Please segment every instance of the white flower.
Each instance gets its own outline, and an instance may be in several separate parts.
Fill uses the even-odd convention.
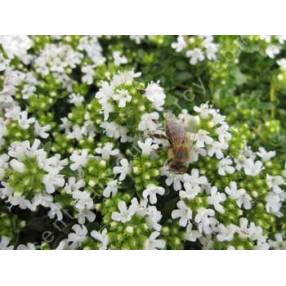
[[[95,65],[84,65],[86,66],[82,66],[81,70],[84,75],[82,77],[82,82],[87,84],[90,85],[93,83],[93,78],[95,74]]]
[[[47,133],[51,128],[51,126],[50,125],[46,125],[42,126],[36,121],[34,125],[35,131],[36,134],[40,137],[45,139],[49,137],[49,133]]]
[[[158,209],[154,206],[149,206],[146,208],[145,206],[145,210],[143,213],[145,212],[145,214],[148,226],[153,229],[160,232],[161,226],[158,222],[161,220],[162,216],[161,212],[157,210]],[[141,204],[145,204],[146,205],[147,203],[143,201]],[[139,213],[141,212],[137,210],[137,213]],[[135,209],[136,211],[136,208]]]
[[[107,142],[103,147],[99,147],[95,149],[95,151],[97,154],[101,154],[102,159],[107,160],[109,160],[110,156],[117,156],[119,154],[119,150],[117,149],[113,149],[113,143]]]
[[[123,108],[126,106],[126,103],[131,101],[132,99],[132,97],[127,90],[121,89],[119,90],[114,94],[113,95],[113,99],[118,102],[118,107]]]
[[[28,200],[22,197],[14,196],[10,196],[9,199],[9,203],[14,206],[19,206],[20,209],[27,209],[34,210],[34,207],[32,203]]]
[[[280,47],[277,45],[269,45],[266,49],[265,51],[268,56],[269,57],[273,59],[273,57],[274,59],[276,55],[280,53]]]
[[[145,35],[131,35],[128,37],[136,43],[136,44],[140,44],[145,37]]]
[[[104,120],[108,120],[109,116],[109,113],[113,111],[113,107],[110,103],[109,101],[113,96],[113,89],[111,85],[107,82],[106,81],[101,84],[101,88],[99,90],[96,94],[95,97],[99,102],[101,105],[103,109],[104,116]]]
[[[0,181],[4,175],[5,171],[5,170],[8,166],[8,164],[9,156],[6,154],[1,154],[0,157]]]
[[[166,190],[162,187],[157,186],[153,185],[148,185],[146,189],[143,192],[143,196],[146,200],[149,196],[149,200],[151,204],[155,204],[157,203],[157,199],[156,195],[164,195],[165,191]]]
[[[222,224],[219,224],[217,227],[218,232],[217,237],[218,241],[231,241],[238,228],[235,225],[231,224],[226,226]]]
[[[268,242],[266,242],[266,238],[264,237],[263,236],[263,240],[259,240],[257,241],[255,246],[254,249],[255,250],[269,250],[270,246]]]
[[[101,125],[102,128],[105,129],[106,136],[116,139],[120,138],[120,142],[124,143],[128,141],[128,135],[127,137],[128,129],[125,127],[121,126],[118,124],[114,122],[103,122]]]
[[[183,175],[184,183],[184,187],[185,191],[181,191],[180,193],[180,197],[182,198],[186,198],[191,199],[197,196],[197,194],[198,194],[203,191],[205,186],[207,186],[208,182],[206,177],[204,176],[200,176],[199,171],[198,169],[192,169],[191,174],[192,175],[186,174]]]
[[[173,187],[175,191],[178,191],[182,189],[182,183],[186,182],[185,181],[185,177],[181,174],[171,173],[166,169],[168,168],[162,168],[162,175],[168,176],[167,177],[165,181],[165,182],[167,186],[171,186],[173,183]]]
[[[126,64],[128,62],[126,57],[121,55],[121,52],[119,51],[114,51],[112,54],[112,55],[114,59],[114,64],[117,66],[121,66],[119,65]]]
[[[279,60],[278,59],[277,63],[284,72],[286,69],[286,59],[284,58],[283,58]]]
[[[4,236],[0,236],[1,240],[0,241],[0,250],[13,250],[14,247],[11,244],[9,247],[10,239],[8,237]]]
[[[32,243],[27,243],[27,245],[22,244],[18,245],[17,250],[36,250],[36,246]]]
[[[61,209],[61,205],[58,203],[53,203],[49,205],[50,209],[50,211],[49,209],[48,215],[50,219],[54,219],[56,216],[57,220],[61,221],[63,219],[63,215]]]
[[[27,99],[31,97],[36,91],[36,87],[33,85],[31,84],[33,83],[26,83],[28,84],[24,84],[23,88],[21,92],[22,92],[23,99]]]
[[[242,217],[239,222],[239,226],[238,230],[240,237],[245,238],[249,238],[252,240],[257,241],[261,243],[265,241],[265,239],[263,235],[263,231],[261,227],[257,227],[253,222],[249,222],[246,218]]]
[[[239,230],[238,228],[240,236],[240,237],[245,238],[247,238],[249,235],[248,225],[249,223],[248,219],[247,219],[243,217],[241,219],[240,217],[239,224]]]
[[[12,143],[9,148],[8,151],[9,156],[16,158],[19,160],[22,160],[26,158],[27,157],[33,157],[37,156],[40,152],[43,153],[45,152],[42,150],[38,150],[39,145],[41,144],[40,140],[36,139],[35,140],[32,146],[30,146],[30,142],[29,141],[15,142]]]
[[[70,157],[70,159],[73,163],[70,166],[71,170],[75,171],[76,170],[80,169],[80,168],[85,166],[88,161],[89,156],[88,154],[88,150],[83,149],[83,150],[78,151],[74,151]]]
[[[46,153],[42,151],[44,150],[39,150],[39,152],[37,152],[38,158],[37,157],[38,161],[39,167],[46,171],[47,172],[59,173],[68,163],[68,159],[60,160],[60,156],[59,154],[55,154],[53,157],[47,158],[46,157]]]
[[[275,37],[278,39],[278,40],[280,44],[284,44],[286,40],[286,35],[279,35]]]
[[[186,56],[190,58],[190,64],[195,65],[199,62],[203,61],[205,58],[205,57],[201,49],[197,48],[196,48],[192,50],[188,50],[186,53]]]
[[[25,164],[24,164],[16,159],[12,159],[10,162],[10,166],[17,172],[21,173],[25,172],[26,169]]]
[[[280,186],[283,185],[285,185],[285,182],[282,176],[271,176],[267,174],[266,178],[266,182],[268,186],[273,192],[277,193],[281,193],[283,191]]]
[[[78,125],[73,125],[72,128],[72,130],[69,130],[67,133],[67,138],[71,139],[75,139],[79,140],[83,138],[84,132],[84,131],[83,127],[82,127]]]
[[[246,209],[250,209],[251,207],[251,198],[249,194],[247,194],[246,190],[242,189],[237,189],[237,183],[233,181],[229,183],[231,184],[225,188],[225,192],[233,199],[236,200],[237,205],[241,208],[242,206]]]
[[[207,36],[203,42],[203,46],[205,47],[206,51],[207,58],[210,60],[215,60],[216,58],[216,54],[218,50],[218,45],[214,43],[213,42],[213,37],[211,36]]]
[[[265,199],[266,201],[266,208],[267,212],[274,214],[279,217],[283,216],[282,215],[281,211],[282,203],[286,198],[286,193],[284,192],[281,193],[269,192],[266,197]]]
[[[216,158],[218,159],[222,159],[224,155],[223,154],[223,150],[226,150],[228,146],[225,142],[221,143],[223,142],[213,141],[208,148],[208,154],[211,158],[215,153]]]
[[[179,201],[177,204],[178,209],[173,210],[171,214],[172,218],[175,219],[180,218],[179,223],[180,226],[185,227],[186,227],[188,223],[192,218],[192,210],[186,205],[184,201]]]
[[[261,161],[255,161],[251,158],[249,158],[244,161],[243,166],[245,174],[249,176],[256,176],[262,171],[263,167],[263,165]]]
[[[230,132],[229,131],[229,126],[225,123],[224,123],[217,127],[215,131],[219,138],[219,142],[223,143],[224,145],[224,151],[228,146],[228,142],[231,138],[232,136]]]
[[[5,123],[3,119],[1,117],[0,119],[0,139],[6,135],[7,133],[7,128]],[[1,95],[0,98],[1,100]]]
[[[203,232],[208,235],[209,234],[211,234],[213,230],[215,225],[217,224],[217,220],[214,218],[215,214],[214,210],[210,209],[203,208],[199,208],[197,211],[197,214],[195,218],[195,222],[198,224],[198,228],[201,233]]]
[[[225,176],[227,174],[233,174],[235,172],[235,168],[232,165],[233,162],[232,161],[229,157],[225,158],[224,158],[219,161],[218,166],[218,172],[220,176]]]
[[[258,37],[267,43],[270,43],[272,38],[272,36],[270,35],[261,35]]]
[[[57,187],[63,187],[65,183],[65,181],[63,175],[60,175],[53,172],[52,172],[43,176],[43,177],[42,181],[45,186],[46,190],[49,194],[54,193]]]
[[[19,115],[18,121],[21,128],[26,129],[28,129],[32,123],[33,124],[35,122],[35,118],[28,118],[28,115],[27,111],[22,111]]]
[[[262,160],[263,161],[265,162],[271,160],[274,156],[275,158],[276,152],[277,151],[271,151],[267,152],[265,148],[261,147],[259,147],[259,152],[257,152],[257,154]]]
[[[145,242],[144,249],[146,250],[163,249],[165,248],[166,244],[166,242],[165,241],[161,239],[156,239],[159,237],[160,233],[157,231],[153,232],[152,232],[150,236]]]
[[[141,73],[136,73],[132,70],[127,70],[129,71],[123,71],[119,73],[114,76],[111,82],[111,86],[114,87],[116,87],[123,84],[130,85],[132,84],[135,78],[140,77]]]
[[[226,200],[226,195],[223,193],[218,192],[217,187],[212,187],[210,191],[210,196],[208,198],[208,203],[214,206],[215,210],[216,210],[220,213],[224,213],[224,209],[222,205],[220,204]]]
[[[69,250],[73,248],[69,247],[67,239],[64,239],[60,241],[56,248],[56,250]]]
[[[97,231],[92,231],[90,234],[94,239],[100,242],[100,246],[99,249],[102,250],[106,250],[108,246],[109,241],[108,232],[107,234],[107,229],[103,229],[101,233]]]
[[[75,191],[78,191],[79,190],[85,186],[85,184],[84,180],[81,179],[78,181],[77,182],[75,177],[70,177],[69,176],[68,181],[65,186],[64,189],[66,192],[66,193],[70,194]]]
[[[120,201],[118,204],[118,206],[119,212],[113,212],[112,215],[112,219],[116,221],[122,222],[124,223],[130,220],[134,214],[135,212],[133,208],[131,207],[127,208],[126,203],[124,201]]]
[[[81,191],[77,190],[72,193],[72,196],[75,201],[75,207],[80,210],[89,209],[91,209],[93,206],[93,201],[91,197],[90,198],[90,193],[86,191]]]
[[[285,250],[286,248],[286,240],[284,239],[282,234],[280,233],[276,233],[274,237],[274,240],[269,240],[269,244],[272,249],[281,250]]]
[[[147,223],[150,228],[160,232],[161,226],[158,222],[161,220],[162,216],[161,212],[157,210],[158,209],[154,206],[148,205],[148,201],[145,199],[140,201],[140,205],[138,202],[137,198],[133,198],[131,201],[131,204],[129,208],[129,211],[131,211],[142,217],[145,217]]]
[[[172,48],[176,50],[176,52],[180,52],[186,47],[186,43],[183,36],[181,36],[181,35],[177,37],[177,42],[172,43],[171,46]]]
[[[121,159],[120,163],[121,165],[122,166],[117,166],[113,168],[113,172],[115,175],[120,174],[119,179],[121,181],[123,181],[126,177],[130,170],[130,168],[129,163],[127,159]]]
[[[159,119],[159,115],[157,112],[153,112],[151,113],[144,113],[141,117],[140,124],[139,122],[138,129],[140,131],[149,131],[153,132],[157,130],[158,128],[158,124],[154,121],[156,121]]]
[[[33,201],[32,199],[34,209],[38,208],[36,207],[40,205],[41,205],[47,208],[51,208],[51,206],[53,203],[53,197],[51,195],[47,194],[38,194],[33,197]]]
[[[62,45],[51,44],[47,44],[33,63],[37,72],[44,76],[50,72],[54,73],[58,75],[64,75],[67,68],[71,68],[72,69],[76,67],[80,62],[83,55],[75,50],[71,46],[62,44]]]
[[[196,147],[198,148],[202,148],[208,145],[212,144],[213,140],[208,134],[209,134],[208,131],[200,129],[196,134],[194,139],[196,143],[195,144]]]
[[[94,222],[94,221],[96,217],[95,213],[88,209],[80,209],[82,210],[77,210],[79,211],[77,215],[78,220],[79,224],[84,224],[87,218],[88,223],[89,222]]]
[[[193,108],[195,112],[199,113],[199,116],[204,119],[207,119],[209,116],[211,109],[212,108],[210,108],[208,103],[204,103],[199,106],[194,106],[194,108]]]
[[[70,245],[71,248],[74,249],[78,248],[82,242],[84,242],[86,238],[88,233],[87,228],[83,225],[81,225],[77,224],[73,226],[72,229],[75,232],[69,234],[67,240]]]
[[[83,102],[84,101],[84,97],[78,94],[73,94],[75,93],[69,95],[69,101],[72,105],[73,104],[77,106],[80,106]]]
[[[193,242],[197,241],[197,239],[201,237],[201,233],[197,230],[195,230],[193,229],[193,225],[190,223],[189,223],[186,230],[185,239]]]
[[[144,95],[148,100],[152,102],[153,105],[156,110],[161,111],[164,104],[165,98],[166,96],[162,87],[157,83],[152,82],[147,85]]]
[[[107,184],[107,185],[104,190],[103,192],[103,196],[107,198],[111,196],[114,196],[118,191],[118,181],[116,180],[110,180]]]
[[[9,60],[4,58],[4,57],[1,52],[0,57],[0,72],[1,72],[5,71],[7,67],[9,64]]]
[[[105,59],[102,54],[102,48],[99,42],[98,41],[97,36],[82,36],[80,39],[79,43],[78,48],[80,51],[85,51],[92,62],[97,66],[102,65],[105,61]]]
[[[141,150],[142,150],[142,154],[145,155],[150,155],[153,151],[158,149],[159,147],[159,145],[154,143],[153,142],[152,138],[147,138],[145,141],[145,142],[138,141],[138,144]]]
[[[33,43],[32,39],[28,36],[20,35],[17,35],[13,36],[1,36],[0,39],[0,43],[2,46],[9,59],[16,57],[23,61],[24,63],[28,63],[29,61],[29,56],[27,52],[32,47]]]

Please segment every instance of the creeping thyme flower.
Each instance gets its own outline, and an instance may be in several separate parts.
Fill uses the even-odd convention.
[[[285,36],[102,36],[0,36],[0,249],[28,250],[33,249],[224,249],[285,249],[286,163],[285,141],[286,131],[284,106],[286,77]],[[174,130],[166,132],[166,119],[171,113],[176,124]]]
[[[4,236],[1,237],[0,246],[0,250],[9,250],[13,249],[13,247],[11,244],[9,247],[10,239],[8,237]]]
[[[114,175],[119,174],[119,180],[122,181],[125,179],[130,170],[130,167],[127,159],[123,159],[120,161],[120,165],[122,166],[117,166],[113,168]]]
[[[171,45],[172,48],[176,50],[176,52],[181,53],[179,52],[184,52],[187,58],[191,58],[190,59],[189,61],[191,65],[195,65],[199,63],[199,62],[203,62],[205,59],[210,60],[216,60],[217,58],[218,46],[214,41],[213,37],[211,36],[197,37],[189,36],[191,37],[183,36],[178,36],[177,38],[177,42],[173,42]]]
[[[77,151],[73,152],[73,153],[70,158],[73,163],[71,164],[71,168],[72,170],[76,170],[86,165],[86,164],[88,160],[88,151],[86,150],[80,150],[82,151]]]
[[[166,244],[164,240],[160,239],[156,239],[159,237],[160,233],[158,232],[152,232],[149,238],[146,240],[145,244],[144,249],[152,250],[157,249],[164,249]]]
[[[150,153],[154,150],[158,149],[159,147],[159,145],[158,144],[154,144],[152,138],[147,138],[145,141],[145,142],[138,141],[138,145],[142,151],[142,154],[145,155],[150,155]]]
[[[178,209],[173,210],[172,215],[172,217],[173,219],[180,218],[179,223],[181,226],[185,227],[188,223],[188,222],[192,217],[192,210],[188,207],[186,205],[183,201],[179,201],[177,204]]]
[[[151,204],[155,204],[157,203],[157,199],[156,195],[164,195],[165,191],[164,188],[152,185],[148,185],[146,189],[143,192],[143,196],[146,200],[149,196],[149,200]]]
[[[273,58],[280,53],[280,47],[277,45],[269,45],[266,49],[265,51],[268,57],[269,56],[271,58]]]
[[[101,233],[96,231],[92,231],[90,234],[94,239],[100,242],[100,246],[99,249],[102,250],[106,250],[108,246],[109,240],[107,233],[107,229],[104,229]]]
[[[164,105],[164,101],[166,96],[163,89],[162,88],[158,83],[150,83],[146,88],[145,93],[144,95],[151,101],[155,109],[160,110],[162,110],[162,106]]]
[[[224,176],[228,173],[229,174],[233,174],[235,172],[235,168],[232,165],[232,160],[229,158],[223,158],[223,159],[219,161],[218,168],[218,174],[222,176]]]
[[[116,194],[118,191],[118,181],[116,180],[110,180],[107,184],[107,185],[103,192],[103,196],[106,197],[110,197],[110,195],[112,196],[116,195]]]

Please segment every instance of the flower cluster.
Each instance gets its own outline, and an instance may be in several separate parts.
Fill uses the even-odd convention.
[[[286,61],[281,55],[286,54],[285,37],[233,36],[132,36],[128,37],[82,36],[1,36],[0,41],[0,249],[257,249],[286,249],[285,235],[286,223],[286,127],[285,123]],[[166,119],[169,113],[184,132],[173,138],[166,131]],[[183,173],[175,170],[174,165],[183,162],[185,166]]]
[[[211,36],[199,37],[195,37],[189,36],[191,37],[178,36],[177,41],[173,43],[172,44],[172,48],[177,52],[184,52],[186,57],[190,58],[190,60],[189,61],[191,65],[195,65],[206,60],[216,60],[218,48],[218,45],[213,41],[213,37]]]

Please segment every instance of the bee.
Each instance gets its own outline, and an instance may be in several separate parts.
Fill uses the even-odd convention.
[[[166,135],[169,141],[171,148],[171,158],[169,161],[169,166],[171,170],[177,173],[186,173],[191,157],[191,153],[192,141],[189,135],[186,131],[184,127],[178,121],[173,114],[167,114],[166,119]]]

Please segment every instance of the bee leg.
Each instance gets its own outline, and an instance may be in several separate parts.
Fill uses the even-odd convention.
[[[168,157],[168,160],[173,160],[174,156],[172,149],[168,149],[168,155],[167,153]]]
[[[164,134],[153,134],[153,136],[159,139],[168,139],[166,135]]]
[[[171,162],[172,162],[174,157],[173,154],[173,153],[171,149],[168,149],[168,157],[164,164],[164,166],[170,166]]]

